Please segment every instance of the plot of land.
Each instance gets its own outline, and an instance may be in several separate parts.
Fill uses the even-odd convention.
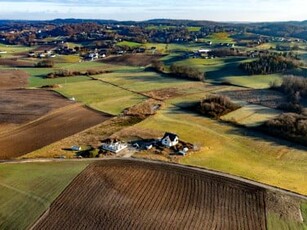
[[[243,89],[230,90],[226,90],[220,93],[222,94],[229,97],[233,100],[245,101],[252,104],[256,104],[261,105],[275,109],[281,104],[287,102],[285,95],[280,92],[273,90],[261,89],[257,90],[245,89],[241,88]]]
[[[180,88],[192,86],[197,86],[203,84],[199,82],[185,80],[174,78],[167,76],[163,76],[157,73],[148,71],[144,71],[139,69],[135,69],[128,72],[119,72],[117,71],[113,73],[96,76],[100,79],[125,88],[133,91],[140,92],[144,92],[161,89],[165,88],[169,88],[173,87]]]
[[[86,167],[91,161],[82,161],[78,162],[74,161],[68,162],[50,162],[28,163],[0,164],[0,229],[27,229],[48,207],[56,197],[60,194],[76,175]]]
[[[155,229],[253,229],[257,230],[266,229],[265,210],[265,191],[261,188],[252,185],[200,171],[173,165],[127,160],[107,160],[93,163],[74,180],[70,185],[56,200],[52,205],[46,217],[41,219],[34,229],[76,229],[80,228],[95,229]]]
[[[5,159],[17,157],[25,154],[40,148],[86,129],[102,122],[105,120],[110,118],[110,116],[101,114],[88,109],[78,104],[64,107],[46,115],[34,121],[21,126],[0,132],[0,149],[1,147],[0,159]]]
[[[116,115],[122,112],[126,108],[130,107],[146,99],[146,97],[106,83],[99,81],[90,80],[82,82],[74,83],[70,83],[63,86],[64,87],[56,90],[67,97],[75,97],[76,100],[82,102],[95,109],[108,113]]]
[[[1,58],[0,61],[0,65],[12,67],[33,67],[34,65],[34,63],[29,61],[25,61],[15,58]]]
[[[19,70],[1,70],[0,75],[0,89],[17,88],[19,88],[27,86],[28,75],[26,72]],[[0,100],[2,99],[1,97]]]
[[[7,90],[0,90],[0,125],[9,124],[20,124],[32,121],[48,113],[55,109],[67,106],[72,104],[72,103],[60,95],[54,92],[45,90],[37,90],[15,89],[11,89]],[[1,132],[1,126],[0,129]]]
[[[146,66],[150,64],[154,60],[156,60],[162,57],[161,55],[154,55],[136,54],[126,54],[128,55],[115,56],[103,59],[103,63],[114,64],[118,65],[137,66]]]
[[[239,109],[229,113],[221,117],[222,120],[227,121],[233,122],[248,127],[255,127],[260,125],[267,121],[275,118],[282,113],[281,112],[281,111],[258,105],[246,105]]]

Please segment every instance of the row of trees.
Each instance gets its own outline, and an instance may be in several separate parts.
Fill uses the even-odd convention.
[[[88,76],[101,74],[110,73],[113,71],[105,70],[95,70],[91,69],[93,70],[80,71],[64,70],[59,70],[55,72],[51,73],[50,73],[45,77],[50,78],[68,77],[75,76],[79,76],[81,75]]]
[[[262,56],[257,60],[252,62],[240,63],[240,68],[247,72],[247,73],[252,75],[259,74],[269,74],[286,72],[286,71],[299,67],[300,64],[299,61],[291,57],[281,55],[269,54],[271,55]]]

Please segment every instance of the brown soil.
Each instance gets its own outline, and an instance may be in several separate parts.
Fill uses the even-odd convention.
[[[0,146],[1,150],[0,155],[0,159],[4,159],[15,158],[38,149],[79,132],[98,124],[110,118],[110,116],[99,113],[86,108],[78,104],[72,104],[72,105],[64,107],[48,114],[34,121],[10,130],[0,132]]]
[[[15,89],[11,89],[7,90],[0,90],[0,125],[7,124],[22,124],[27,122],[32,121],[42,116],[55,109],[70,105],[73,103],[60,95],[52,91],[44,90],[37,90]],[[1,126],[0,129],[1,132]]]
[[[110,64],[122,65],[135,66],[146,66],[150,64],[154,60],[156,60],[162,57],[161,55],[156,55],[138,54],[125,54],[127,55],[115,56],[109,57],[102,60],[102,62]]]
[[[255,229],[259,230],[266,229],[265,204],[265,193],[264,189],[248,184],[220,176],[189,168],[172,165],[128,160],[107,160],[93,163],[74,180],[52,205],[47,215],[38,222],[34,229]]]
[[[26,87],[27,83],[28,75],[26,72],[19,70],[1,70],[0,73],[0,89],[17,88],[19,88]],[[0,101],[2,98],[3,97],[0,97]]]
[[[281,104],[286,103],[287,101],[286,97],[281,93],[277,91],[273,90],[263,89],[253,90],[249,89],[247,90],[240,90],[224,91],[219,94],[221,94],[229,97],[233,100],[238,100],[247,101],[248,103],[261,105],[275,109]]]
[[[0,65],[3,65],[11,67],[34,67],[34,64],[30,62],[19,60],[17,59],[19,58],[0,58]]]
[[[156,90],[145,92],[143,94],[151,98],[158,100],[166,100],[170,98],[176,97],[182,95],[179,91],[179,89],[177,88],[167,88],[163,89]]]
[[[162,105],[162,103],[161,101],[157,101],[153,99],[148,99],[148,100],[133,106],[125,110],[124,113],[127,115],[133,116],[137,116],[142,118],[146,118],[148,116],[153,115],[155,114],[157,110],[159,110]]]

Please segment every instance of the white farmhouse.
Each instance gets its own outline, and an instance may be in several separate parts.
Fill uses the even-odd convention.
[[[177,145],[179,141],[179,137],[175,134],[166,132],[161,140],[162,145],[169,147],[171,147]]]
[[[128,147],[128,145],[124,143],[117,141],[119,142],[112,143],[108,143],[110,144],[106,143],[102,144],[102,149],[116,153],[120,152],[122,150]]]

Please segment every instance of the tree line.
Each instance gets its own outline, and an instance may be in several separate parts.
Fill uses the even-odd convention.
[[[298,60],[291,56],[285,55],[275,54],[272,54],[268,55],[261,56],[258,60],[250,62],[240,63],[239,67],[251,75],[264,74],[282,73],[300,66],[300,64]]]

